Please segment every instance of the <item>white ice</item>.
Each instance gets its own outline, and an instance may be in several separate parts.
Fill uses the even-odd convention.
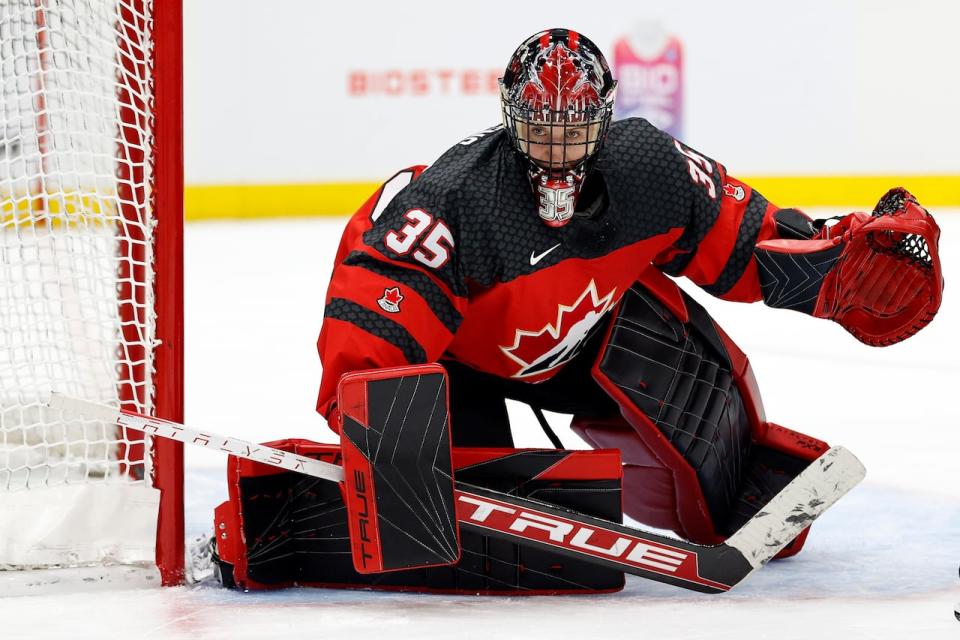
[[[0,599],[0,635],[5,638],[313,638],[578,638],[617,637],[666,639],[935,639],[960,637],[952,607],[960,598],[957,568],[960,557],[960,419],[960,365],[952,358],[960,354],[960,302],[955,287],[960,280],[960,211],[936,211],[943,231],[941,249],[947,287],[941,313],[929,327],[903,344],[883,349],[864,347],[835,325],[785,311],[720,302],[693,290],[751,359],[770,420],[849,448],[868,466],[868,479],[815,523],[805,549],[797,558],[767,565],[727,595],[705,596],[630,577],[622,593],[584,597],[461,597],[306,589],[252,593],[231,592],[209,584],[192,587],[92,591],[80,584],[72,593]],[[315,348],[330,269],[344,219],[269,222],[190,224],[186,231],[186,354],[187,420],[191,424],[257,441],[294,437],[334,441],[313,407],[320,371]],[[212,453],[189,451],[186,501],[188,533],[199,534],[211,528],[213,507],[226,497],[222,457]],[[520,446],[550,446],[526,409],[512,406]],[[562,440],[580,446],[559,415],[549,415]],[[820,217],[838,212],[810,211]]]

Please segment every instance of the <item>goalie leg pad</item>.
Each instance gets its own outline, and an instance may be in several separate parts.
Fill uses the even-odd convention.
[[[592,446],[620,448],[624,464],[624,513],[648,525],[669,529],[692,541],[712,545],[729,536],[814,459],[827,450],[827,444],[767,422],[747,358],[710,318],[706,311],[659,272],[649,272],[624,296],[593,371],[595,378],[620,405],[622,418],[603,420],[575,418],[573,428]],[[782,556],[799,551],[803,535]]]
[[[452,593],[524,595],[611,592],[623,588],[623,573],[468,532],[461,532],[461,558],[456,565],[363,575],[355,570],[351,559],[347,520],[340,490],[330,483],[231,457],[228,466],[230,500],[216,508],[217,555],[223,584],[249,590],[302,586]],[[468,483],[524,496],[615,521],[621,519],[621,459],[616,451],[576,451],[454,448],[453,457],[457,478]],[[299,440],[269,443],[273,447],[340,464],[339,446]]]

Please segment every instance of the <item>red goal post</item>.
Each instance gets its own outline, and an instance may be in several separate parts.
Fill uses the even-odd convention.
[[[145,563],[148,553],[136,536],[156,529],[150,544],[163,585],[180,584],[184,577],[183,453],[181,443],[151,439],[104,424],[71,422],[42,408],[52,392],[71,389],[92,399],[176,421],[183,421],[183,257],[182,8],[180,0],[12,0],[0,9],[0,186],[0,416],[0,571]],[[60,531],[46,531],[45,522],[59,519],[67,525]],[[149,523],[121,522],[126,518],[152,517]]]
[[[155,14],[154,84],[156,93],[156,159],[154,164],[157,184],[155,207],[161,218],[156,237],[157,262],[162,265],[155,287],[158,312],[157,333],[159,344],[156,356],[155,416],[181,422],[184,418],[183,237],[183,91],[182,0],[154,0]],[[183,444],[160,438],[154,441],[157,474],[154,481],[161,494],[157,538],[156,560],[165,586],[183,582],[185,550],[184,539]]]

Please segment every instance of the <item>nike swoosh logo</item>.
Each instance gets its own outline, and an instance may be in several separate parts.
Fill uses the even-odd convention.
[[[534,266],[537,264],[546,256],[562,244],[558,243],[550,248],[543,252],[538,255],[531,251],[530,261],[530,265]]]

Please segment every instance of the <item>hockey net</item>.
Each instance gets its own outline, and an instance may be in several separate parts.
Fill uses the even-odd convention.
[[[182,285],[182,182],[179,0],[8,0],[0,4],[0,570],[97,566],[157,566],[165,584],[180,582],[183,573],[182,452],[178,445],[153,441],[114,425],[71,419],[46,408],[53,391],[173,419],[182,419],[181,369]]]

